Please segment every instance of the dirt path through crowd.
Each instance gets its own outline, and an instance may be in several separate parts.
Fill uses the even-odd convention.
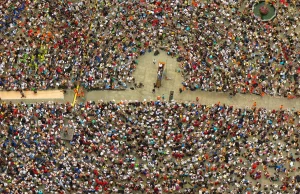
[[[237,94],[231,98],[228,92],[210,92],[198,90],[194,91],[187,90],[180,93],[178,88],[182,88],[182,84],[183,78],[180,71],[179,73],[179,64],[175,58],[169,56],[162,50],[158,56],[154,56],[152,51],[138,58],[138,64],[136,70],[133,75],[136,79],[136,83],[143,83],[144,87],[131,90],[133,83],[129,84],[127,90],[116,91],[104,90],[86,92],[84,99],[80,98],[79,97],[78,102],[82,102],[86,100],[98,101],[99,100],[108,101],[113,100],[117,101],[126,100],[136,100],[140,101],[147,100],[157,100],[157,96],[164,97],[165,100],[169,100],[170,91],[174,91],[174,100],[183,102],[188,101],[196,101],[197,96],[199,99],[199,103],[210,105],[218,102],[240,108],[251,107],[255,101],[258,107],[264,107],[268,109],[279,109],[282,104],[284,109],[289,109],[300,110],[300,99],[289,99],[282,97],[266,96],[262,97],[254,94]],[[43,95],[43,97],[39,99],[33,98],[35,95],[27,95],[26,99],[21,99],[21,94],[18,99],[15,94],[10,97],[5,94],[5,98],[1,99],[7,101],[18,102],[22,101],[27,102],[36,102],[48,100],[62,102],[73,102],[74,93],[73,90],[68,90],[63,99],[58,99],[51,95],[50,91],[48,95]],[[165,62],[166,64],[165,74],[168,78],[168,80],[164,79],[162,81],[162,87],[156,88],[154,94],[152,90],[157,77],[158,62]],[[153,64],[153,59],[156,59],[156,64]],[[4,92],[0,92],[0,99]]]
[[[264,107],[268,109],[277,109],[283,104],[283,108],[300,110],[300,99],[289,99],[281,97],[266,96],[262,97],[254,94],[237,94],[233,97],[230,97],[229,93],[217,92],[210,92],[198,90],[194,91],[187,90],[180,93],[179,90],[182,86],[183,77],[181,76],[181,72],[178,72],[179,64],[176,59],[169,56],[164,52],[160,52],[159,56],[154,56],[152,52],[138,58],[138,65],[134,75],[137,83],[143,82],[144,86],[143,88],[137,88],[134,90],[128,89],[124,91],[91,91],[86,94],[86,100],[92,100],[96,101],[100,99],[107,101],[114,100],[118,101],[125,100],[136,100],[143,101],[144,99],[149,100],[156,100],[158,96],[164,96],[165,100],[169,100],[170,91],[174,91],[174,100],[179,101],[196,101],[196,97],[199,97],[199,103],[211,105],[219,102],[223,104],[223,103],[237,107],[251,107],[255,101],[258,107]],[[155,93],[152,93],[153,85],[157,76],[157,63],[161,61],[167,63],[166,68],[166,75],[170,80],[163,79],[161,88],[155,88]],[[153,59],[156,59],[156,65],[153,64]]]

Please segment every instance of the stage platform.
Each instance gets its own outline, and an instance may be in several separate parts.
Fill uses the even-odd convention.
[[[32,99],[64,99],[64,94],[62,90],[46,90],[44,91],[37,91],[37,93],[35,93],[32,91],[24,91],[24,93],[26,98],[21,98],[21,93],[17,91],[0,91],[0,98],[3,100],[12,100],[27,99],[31,100]]]

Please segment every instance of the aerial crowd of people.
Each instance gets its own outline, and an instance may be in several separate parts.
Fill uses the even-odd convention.
[[[0,90],[19,90],[59,88],[70,88],[79,82],[87,89],[126,89],[129,81],[133,79],[133,73],[137,66],[139,56],[151,51],[161,48],[165,50],[172,56],[180,59],[183,70],[183,86],[192,90],[198,89],[210,91],[228,91],[234,93],[248,93],[276,95],[295,97],[300,95],[299,82],[299,30],[295,30],[299,21],[299,14],[292,14],[293,4],[276,4],[277,15],[274,20],[267,22],[262,22],[252,14],[253,0],[247,2],[235,0],[192,1],[172,0],[161,1],[129,0],[78,1],[18,0],[5,0],[0,3],[0,15],[1,47],[0,65],[1,63]]]
[[[247,108],[239,108],[224,104],[203,105],[197,96],[196,102],[183,103],[172,101],[166,103],[164,96],[156,101],[90,101],[75,104],[51,102],[33,103],[16,103],[0,101],[0,193],[8,194],[23,193],[33,194],[54,193],[240,193],[274,194],[285,193],[300,193],[300,148],[299,144],[300,110],[288,109],[268,110],[255,104]],[[236,93],[280,96],[295,98],[300,97],[299,28],[299,8],[285,0],[269,2],[274,4],[277,16],[269,22],[263,22],[252,13],[252,5],[258,1],[224,0],[199,1],[169,0],[69,0],[2,0],[0,4],[0,90],[19,90],[24,98],[24,90],[34,91],[58,88],[70,89],[79,83],[86,90],[105,89],[126,89],[134,79],[133,73],[139,63],[139,56],[164,50],[169,55],[177,58],[183,78],[181,92],[187,89]]]
[[[267,110],[263,108],[253,107],[242,109],[217,103],[209,106],[195,102],[185,103],[159,101],[137,102],[126,101],[116,102],[89,101],[76,105],[73,109],[70,103],[63,104],[54,102],[26,104],[22,102],[17,104],[5,103],[0,104],[1,139],[0,154],[0,193],[139,193],[213,193],[299,193],[299,162],[300,158],[299,145],[300,113],[293,110]],[[64,141],[65,137],[69,135],[69,129],[74,130],[74,135],[69,144]]]

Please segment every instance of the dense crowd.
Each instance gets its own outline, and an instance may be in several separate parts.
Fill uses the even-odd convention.
[[[300,95],[299,80],[300,67],[299,64],[299,31],[296,31],[299,15],[290,14],[287,7],[279,7],[277,17],[274,21],[266,22],[262,22],[253,16],[252,9],[253,1],[248,2],[243,12],[238,11],[239,4],[228,6],[225,4],[213,4],[199,8],[200,17],[196,14],[197,19],[193,21],[200,30],[194,39],[187,41],[186,46],[189,50],[186,54],[189,58],[189,62],[184,61],[183,66],[186,71],[187,80],[183,84],[193,89],[199,88],[203,90],[214,91],[230,91],[236,93],[253,93],[261,95],[265,94],[296,97]]]
[[[0,137],[0,193],[136,193],[277,193],[300,193],[299,162],[300,158],[299,145],[300,113],[294,110],[268,110],[256,107],[242,109],[217,103],[210,106],[202,105],[198,103],[184,103],[159,101],[129,102],[125,101],[117,102],[90,102],[77,104],[73,109],[69,103],[62,104],[53,102],[28,104],[22,102],[17,104],[1,102],[0,107],[0,120],[1,124]],[[69,130],[74,130],[74,135],[69,144],[63,139],[69,135]]]
[[[295,110],[267,110],[255,106],[243,109],[217,103],[210,106],[200,104],[199,99],[194,103],[164,102],[164,95],[161,101],[130,102],[126,101],[116,102],[91,101],[74,105],[49,102],[32,104],[0,102],[0,193],[182,193],[300,193],[300,188],[300,155],[299,145],[300,113]],[[296,97],[300,96],[299,33],[296,29],[299,22],[299,14],[293,6],[283,0],[276,4],[277,16],[273,21],[263,22],[252,14],[253,0],[245,1],[233,0],[192,1],[191,5],[182,0],[131,0],[73,1],[57,0],[2,0],[0,4],[0,90],[42,90],[54,88],[71,88],[79,82],[85,89],[123,89],[134,80],[133,73],[138,64],[138,57],[161,48],[181,63],[184,89],[214,91],[228,91],[232,93],[252,93]]]
[[[87,89],[114,89],[127,88],[128,82],[134,79],[132,73],[136,68],[139,56],[163,47],[171,56],[180,57],[184,74],[184,86],[192,90],[199,89],[213,91],[224,91],[289,96],[294,97],[299,96],[299,31],[295,30],[299,21],[299,14],[292,14],[289,5],[276,4],[277,16],[272,22],[262,22],[252,14],[253,0],[247,2],[235,0],[194,1],[190,6],[184,0],[148,1],[138,0],[69,1],[59,0],[55,1],[45,0],[5,0],[0,2],[0,27],[1,35],[0,72],[0,89],[5,90],[64,88],[71,88],[78,81]]]

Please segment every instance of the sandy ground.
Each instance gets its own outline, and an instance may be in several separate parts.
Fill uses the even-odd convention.
[[[34,100],[39,99],[64,99],[64,96],[63,91],[59,90],[49,90],[45,91],[38,91],[36,94],[32,91],[24,91],[24,96],[25,94],[26,99]],[[0,98],[3,100],[19,100],[21,99],[21,95],[20,92],[16,91],[0,91]]]

